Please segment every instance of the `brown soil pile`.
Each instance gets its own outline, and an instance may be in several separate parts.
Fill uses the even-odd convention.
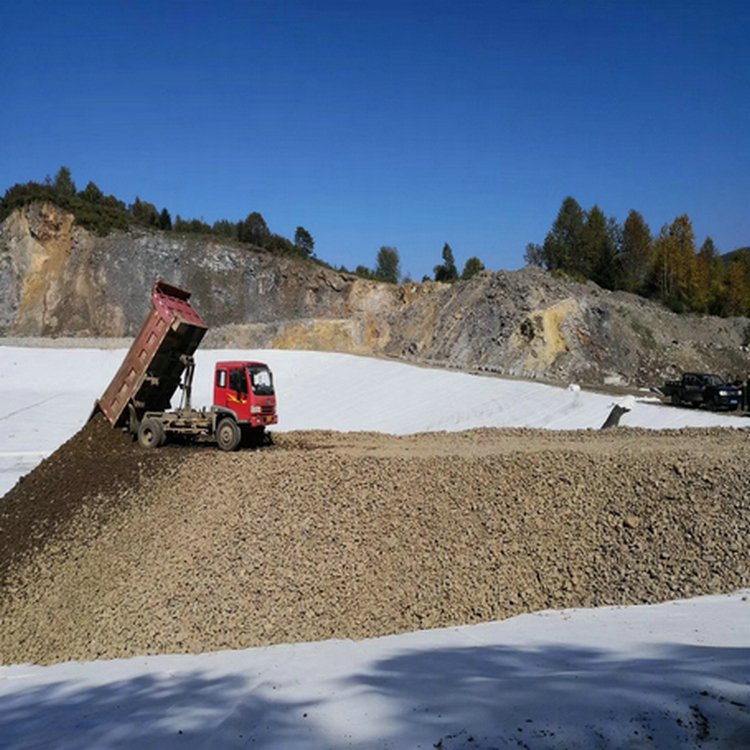
[[[329,638],[362,638],[417,629],[489,621],[536,609],[649,602],[732,590],[750,585],[750,445],[743,430],[705,430],[554,433],[526,430],[483,430],[402,437],[318,432],[277,434],[275,447],[226,455],[213,448],[167,447],[151,454],[110,433],[92,452],[89,432],[102,433],[95,424],[69,443],[43,465],[7,496],[15,510],[15,525],[2,524],[0,547],[30,547],[13,535],[40,527],[51,484],[68,487],[63,505],[51,505],[44,528],[57,530],[52,516],[62,509],[68,521],[31,555],[11,557],[0,599],[0,663],[51,662],[173,652],[195,652]],[[73,465],[81,467],[80,479],[65,476]],[[72,507],[79,487],[80,506]]]
[[[94,526],[102,522],[140,488],[142,477],[148,477],[166,467],[166,455],[141,451],[124,431],[114,430],[99,413],[82,429],[0,499],[0,586],[12,567],[58,537],[65,534],[72,519],[83,513],[88,513],[90,526]]]

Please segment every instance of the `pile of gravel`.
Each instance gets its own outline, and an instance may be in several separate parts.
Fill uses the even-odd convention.
[[[63,522],[40,525],[41,500],[31,504],[37,515],[25,525],[0,525],[0,549],[9,543],[17,552],[7,559],[0,598],[0,661],[44,663],[176,652],[197,652],[331,638],[363,638],[419,629],[489,621],[539,609],[655,602],[707,593],[726,592],[750,585],[750,446],[742,430],[687,430],[658,432],[618,428],[607,432],[554,433],[528,430],[482,430],[401,437],[321,432],[276,434],[275,447],[226,455],[211,447],[169,447],[147,454],[118,436],[118,448],[102,451]],[[96,452],[83,432],[52,459],[75,464],[75,452]],[[7,496],[22,516],[25,487],[43,494],[33,474]],[[35,545],[26,546],[12,535],[34,529]],[[114,482],[108,460],[122,463]]]

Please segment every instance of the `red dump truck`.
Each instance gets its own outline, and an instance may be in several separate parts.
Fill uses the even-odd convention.
[[[194,365],[193,355],[208,328],[189,301],[191,293],[159,280],[152,289],[152,309],[114,378],[95,406],[113,426],[127,428],[145,449],[158,447],[171,437],[179,436],[199,440],[214,440],[223,451],[236,450],[243,441],[255,445],[264,444],[266,427],[278,422],[272,373],[265,363],[253,361],[217,362],[214,374],[214,403],[209,409],[195,410],[190,406]],[[170,409],[171,399],[178,388],[182,389],[180,408]]]

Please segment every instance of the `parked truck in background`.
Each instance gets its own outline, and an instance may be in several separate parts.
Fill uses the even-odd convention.
[[[159,280],[152,289],[152,309],[113,379],[95,406],[113,426],[127,428],[144,448],[154,448],[177,436],[198,440],[214,440],[223,451],[235,450],[243,441],[257,445],[264,443],[266,426],[278,423],[273,377],[267,365],[256,361],[216,362],[213,384],[214,403],[209,409],[193,410],[191,403],[194,362],[193,356],[208,327],[189,302],[191,293]],[[182,391],[179,408],[171,409],[171,400],[179,387]]]
[[[688,372],[683,374],[680,380],[669,380],[659,390],[660,394],[671,401],[673,405],[705,406],[708,408],[716,410],[720,409],[737,410],[742,402],[742,394],[740,389],[724,381],[722,377],[716,374]]]

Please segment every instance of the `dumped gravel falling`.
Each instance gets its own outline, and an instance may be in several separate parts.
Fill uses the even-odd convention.
[[[168,447],[147,453],[96,419],[0,501],[0,663],[45,663],[179,652],[198,652],[332,638],[363,638],[426,628],[490,621],[540,609],[655,602],[750,586],[750,447],[745,430],[657,431],[625,429],[564,433],[523,430],[482,430],[397,437],[368,433],[297,432],[276,434],[273,448],[227,454],[210,447]]]

